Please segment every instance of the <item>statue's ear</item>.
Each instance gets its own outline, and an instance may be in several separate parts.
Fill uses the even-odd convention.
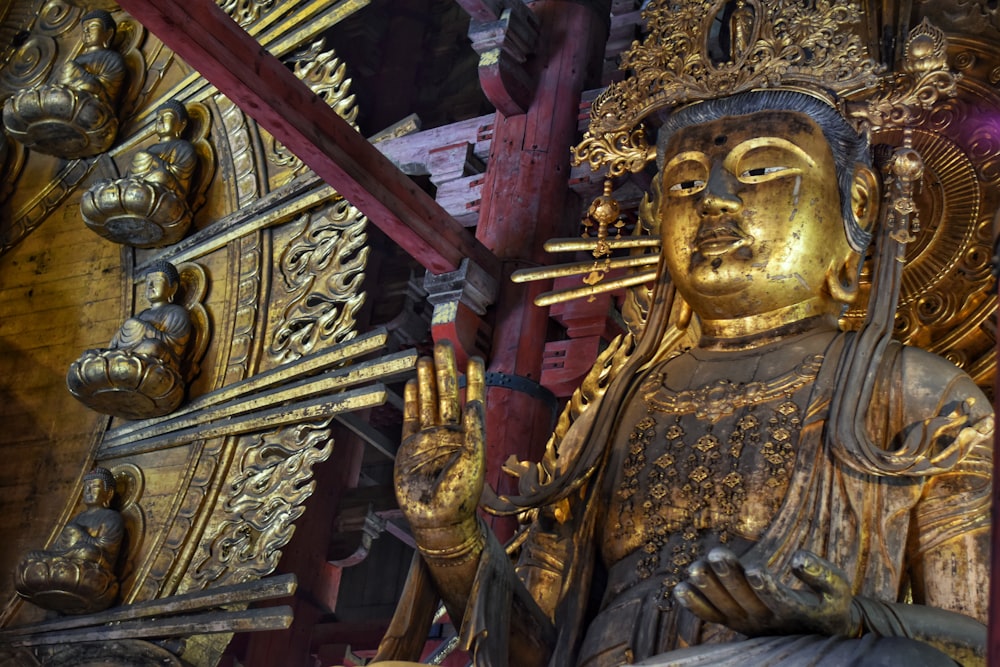
[[[826,276],[826,287],[833,298],[838,302],[844,304],[850,304],[854,302],[859,290],[859,267],[862,255],[852,250],[843,261],[836,264],[829,270]]]
[[[851,210],[858,225],[866,231],[871,230],[877,216],[880,199],[879,192],[879,184],[874,172],[871,168],[863,165],[857,165],[854,172],[851,188]]]

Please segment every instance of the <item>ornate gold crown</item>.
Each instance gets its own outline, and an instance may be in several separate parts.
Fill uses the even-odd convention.
[[[627,79],[610,85],[592,104],[589,130],[573,151],[574,164],[589,162],[594,171],[607,166],[609,177],[640,170],[656,155],[646,136],[643,119],[664,109],[752,90],[769,89],[792,89],[822,98],[862,129],[909,124],[942,96],[954,94],[956,77],[946,67],[944,34],[925,21],[910,33],[898,71],[886,76],[884,67],[871,58],[854,27],[862,21],[857,3],[839,0],[652,0],[642,14],[650,31],[641,45],[637,40],[623,57],[621,68],[632,72]]]

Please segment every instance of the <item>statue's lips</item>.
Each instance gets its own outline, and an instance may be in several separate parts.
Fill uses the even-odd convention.
[[[720,219],[722,220],[707,221],[700,226],[696,236],[694,246],[698,253],[704,256],[719,256],[748,245],[752,242],[752,237],[743,233],[736,222],[730,219]]]

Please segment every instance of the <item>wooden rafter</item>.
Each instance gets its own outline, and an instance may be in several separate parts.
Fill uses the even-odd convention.
[[[463,258],[468,257],[494,276],[498,274],[499,264],[495,256],[347,123],[342,118],[210,0],[121,0],[121,6],[304,162],[433,274],[457,270]]]

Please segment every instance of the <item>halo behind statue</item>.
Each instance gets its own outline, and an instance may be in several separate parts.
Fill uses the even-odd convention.
[[[127,118],[137,97],[145,82],[146,73],[145,62],[138,49],[144,30],[132,19],[115,20],[109,12],[118,9],[116,4],[107,0],[91,0],[86,3],[90,10],[81,17],[81,23],[94,18],[99,18],[114,27],[111,43],[104,49],[78,51],[57,71],[51,81],[22,87],[3,104],[3,124],[10,138],[34,151],[66,159],[88,158],[104,153],[114,145],[121,119]],[[65,70],[76,62],[76,71]],[[96,76],[91,69],[100,70]],[[104,53],[97,58],[94,53]]]
[[[208,139],[210,128],[210,113],[205,105],[198,103],[186,105],[171,100],[166,106],[172,104],[180,108],[187,119],[188,125],[186,133],[190,139],[179,136],[165,144],[154,144],[153,148],[174,143],[189,144],[193,149],[195,165],[191,177],[190,187],[165,184],[162,180],[131,172],[122,178],[100,180],[82,194],[80,206],[81,215],[87,227],[99,235],[113,242],[138,248],[158,248],[173,245],[183,239],[192,223],[194,214],[205,201],[205,194],[214,175],[214,152]],[[177,164],[163,169],[177,169]]]
[[[75,516],[61,531],[49,549],[28,552],[18,564],[14,571],[15,586],[20,597],[42,608],[65,614],[85,614],[104,610],[113,604],[121,587],[115,571],[123,535],[121,514],[109,507],[116,490],[116,479],[111,471],[102,467],[95,467],[83,477],[85,510]],[[101,482],[101,489],[95,496],[92,484],[90,496],[87,491],[87,485],[94,480]]]
[[[898,68],[890,72],[869,56],[856,31],[862,20],[858,5],[848,0],[834,0],[816,5],[785,0],[744,0],[749,19],[740,38],[730,37],[727,53],[716,53],[708,46],[717,39],[730,0],[691,0],[680,12],[671,0],[651,0],[642,13],[651,30],[642,42],[636,41],[622,59],[626,78],[609,86],[591,105],[589,126],[581,142],[570,150],[573,165],[588,164],[593,171],[604,171],[608,180],[604,197],[609,197],[613,178],[640,172],[656,159],[656,146],[650,140],[650,119],[662,120],[678,109],[708,100],[756,91],[786,91],[813,96],[834,108],[860,132],[899,132],[901,145],[910,144],[912,127],[936,103],[956,93],[957,76],[947,67],[945,34],[925,20],[909,32]],[[627,293],[623,314],[633,334],[643,330],[660,250],[659,236],[649,223],[655,220],[648,197],[639,208],[639,223],[631,236],[608,234],[612,220],[598,221],[598,235],[550,240],[544,247],[548,252],[593,252],[594,260],[515,271],[515,283],[581,275],[584,285],[542,293],[534,301],[541,306],[623,289]],[[612,256],[617,251],[628,251],[628,256]],[[603,275],[615,271],[614,277],[605,280]]]
[[[199,365],[207,349],[210,324],[207,312],[202,302],[207,292],[207,275],[202,267],[194,263],[184,263],[175,268],[164,262],[173,271],[179,287],[176,304],[183,307],[190,324],[183,346],[183,353],[167,354],[165,344],[116,345],[114,340],[109,348],[86,350],[78,359],[71,363],[67,373],[67,387],[72,395],[93,410],[120,418],[132,420],[160,417],[175,411],[184,400],[187,385],[199,372]],[[155,262],[149,270],[160,269]]]

